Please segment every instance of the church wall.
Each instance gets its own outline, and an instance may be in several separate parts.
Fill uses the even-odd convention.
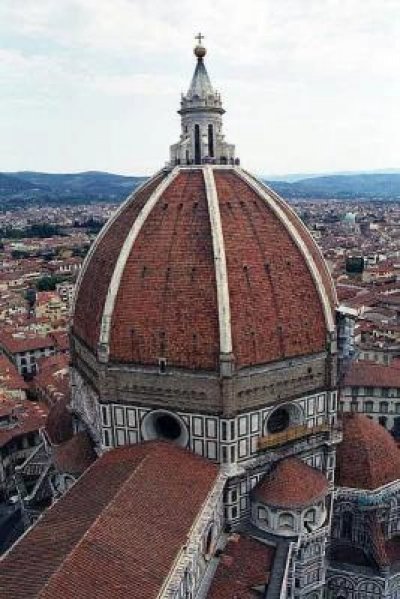
[[[164,374],[157,368],[134,367],[115,364],[102,364],[98,362],[92,352],[77,339],[73,337],[72,354],[72,362],[99,394],[102,402],[115,402],[116,400],[152,408],[159,406],[184,411],[208,413],[230,417],[236,415],[239,411],[243,412],[274,404],[278,401],[293,399],[299,396],[330,388],[329,366],[326,353],[278,362],[265,366],[242,369],[229,378],[221,380],[217,373],[202,371],[194,373],[187,370],[169,369],[167,364]]]

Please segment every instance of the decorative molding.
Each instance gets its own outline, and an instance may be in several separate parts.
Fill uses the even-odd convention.
[[[241,179],[247,183],[251,188],[259,194],[267,205],[275,214],[284,225],[309,266],[322,304],[327,327],[330,333],[335,332],[335,325],[333,317],[333,312],[319,272],[314,260],[305,243],[276,200],[273,195],[266,192],[261,183],[254,179],[239,167],[235,167],[235,171]]]
[[[147,218],[161,196],[178,174],[178,170],[176,167],[161,182],[142,208],[134,222],[125,240],[118,258],[110,283],[106,299],[102,317],[99,346],[98,355],[99,360],[103,362],[107,362],[109,353],[109,341],[111,326],[111,322],[115,303],[124,269],[134,243],[138,236]]]
[[[229,292],[227,268],[225,250],[219,206],[217,192],[212,168],[209,166],[203,166],[203,172],[211,227],[214,259],[217,293],[220,339],[220,353],[224,356],[228,356],[232,354],[232,345],[231,322]]]

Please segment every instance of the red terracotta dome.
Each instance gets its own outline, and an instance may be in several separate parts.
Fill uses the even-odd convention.
[[[388,431],[382,426],[362,414],[351,414],[343,414],[343,442],[338,446],[337,453],[336,483],[338,486],[370,490],[376,489],[400,478],[400,453],[395,441]]]
[[[104,361],[157,366],[160,358],[165,358],[169,366],[218,371],[221,354],[233,356],[237,369],[325,351],[328,335],[334,328],[332,309],[336,299],[332,282],[323,259],[314,241],[300,220],[282,199],[240,168],[204,165],[196,167],[176,167],[157,174],[127,200],[99,235],[84,265],[78,287],[72,333]]]
[[[270,506],[286,508],[296,508],[311,505],[326,495],[328,491],[328,482],[325,476],[321,471],[311,467],[306,464],[298,458],[286,458],[278,463],[271,475],[266,475],[254,489],[254,496],[260,501]]]

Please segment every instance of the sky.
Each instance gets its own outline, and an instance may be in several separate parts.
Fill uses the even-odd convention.
[[[179,139],[179,95],[187,90],[196,63],[192,52],[195,34],[201,30],[207,50],[206,65],[214,87],[221,92],[225,109],[224,126],[227,141],[235,144],[243,165],[257,174],[274,174],[400,168],[400,0],[183,0],[0,0],[0,171],[33,170],[51,172],[70,172],[97,170],[136,175],[150,175],[168,160],[170,145]]]

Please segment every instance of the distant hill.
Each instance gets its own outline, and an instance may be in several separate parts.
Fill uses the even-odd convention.
[[[22,180],[16,177],[3,174],[0,173],[0,197],[4,195],[11,194],[19,193],[23,191],[34,189],[35,185],[27,181]]]
[[[22,171],[15,173],[0,173],[0,209],[23,206],[27,204],[54,204],[65,205],[104,201],[118,203],[147,178],[139,176],[126,176],[94,171],[68,174],[54,174]],[[385,173],[315,176],[294,181],[274,180],[266,181],[275,191],[287,199],[364,199],[388,201],[400,200],[400,173]]]
[[[57,203],[66,204],[99,201],[118,202],[125,198],[130,192],[146,179],[145,177],[115,175],[110,173],[93,171],[70,174],[56,174],[22,171],[21,172],[0,174],[0,206],[22,206],[28,203]]]
[[[312,199],[365,199],[388,200],[400,200],[400,173],[390,174],[376,174],[334,175],[308,178],[291,182],[285,181],[266,181],[266,183],[282,196],[288,199]]]

